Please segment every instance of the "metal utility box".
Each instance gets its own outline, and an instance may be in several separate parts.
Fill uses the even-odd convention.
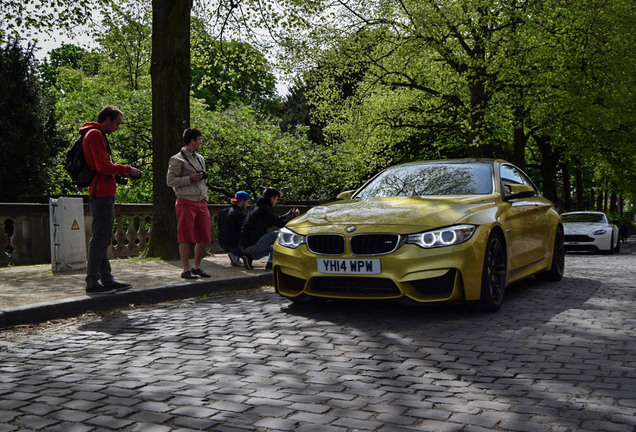
[[[76,270],[86,268],[86,249],[84,213],[83,199],[79,198],[62,197],[57,199],[50,198],[49,203],[50,225],[51,253],[52,271],[60,271]]]

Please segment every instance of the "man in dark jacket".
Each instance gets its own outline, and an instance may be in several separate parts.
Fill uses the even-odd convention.
[[[240,249],[239,243],[239,239],[241,227],[245,218],[245,213],[249,205],[250,195],[244,191],[237,191],[234,198],[231,197],[232,205],[222,210],[218,217],[218,240],[221,247],[227,252],[233,266],[237,267],[243,265],[240,259],[243,255]]]
[[[259,259],[265,256],[269,256],[266,269],[272,269],[272,260],[273,244],[277,237],[278,231],[268,232],[268,229],[273,226],[280,228],[284,227],[288,221],[299,214],[299,209],[294,209],[281,216],[277,215],[274,210],[281,195],[280,191],[272,187],[269,187],[264,190],[263,196],[259,197],[254,207],[249,213],[245,219],[241,228],[240,237],[240,244],[242,252],[246,255],[250,255],[255,259]],[[244,268],[253,269],[251,261],[247,257],[243,257]]]

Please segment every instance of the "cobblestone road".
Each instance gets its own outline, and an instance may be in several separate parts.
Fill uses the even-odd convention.
[[[139,308],[0,333],[0,431],[27,430],[93,431],[110,430],[168,431],[187,430],[238,431],[532,431],[635,431],[636,423],[636,254],[626,249],[619,255],[566,255],[566,276],[561,283],[523,282],[512,287],[499,314],[479,314],[466,307],[409,307],[396,305],[330,304],[296,307],[275,295],[270,289]]]

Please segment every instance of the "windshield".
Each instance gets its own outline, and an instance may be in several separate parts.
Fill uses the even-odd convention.
[[[603,223],[608,223],[604,214],[590,213],[577,213],[575,214],[562,214],[561,216],[563,222],[582,222]]]
[[[457,163],[453,164],[433,163],[431,164],[411,164],[392,167],[385,170],[368,183],[354,195],[354,198],[371,198],[405,196],[447,195],[458,195],[489,194],[493,193],[492,166],[486,163]]]

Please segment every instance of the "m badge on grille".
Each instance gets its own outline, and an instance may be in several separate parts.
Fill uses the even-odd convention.
[[[350,226],[345,229],[345,230],[347,233],[351,233],[355,231],[358,228],[354,226]]]

